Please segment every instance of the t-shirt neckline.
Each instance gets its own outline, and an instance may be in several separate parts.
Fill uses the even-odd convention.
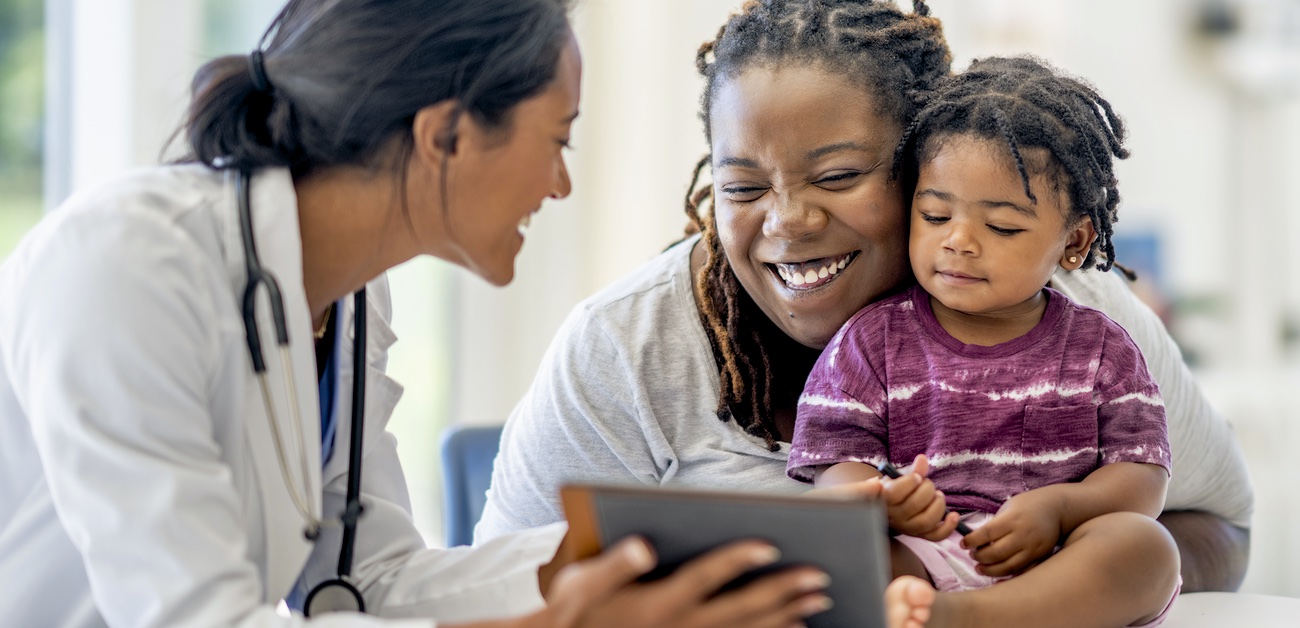
[[[922,328],[937,342],[956,354],[974,358],[997,358],[1011,356],[1037,344],[1057,327],[1065,310],[1065,298],[1063,294],[1049,287],[1043,287],[1043,293],[1048,300],[1041,319],[1027,334],[1002,343],[990,346],[963,343],[944,329],[935,316],[930,301],[930,295],[918,284],[910,289],[909,295]]]

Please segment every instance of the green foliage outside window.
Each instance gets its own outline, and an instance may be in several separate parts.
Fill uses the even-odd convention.
[[[44,57],[43,0],[0,0],[0,258],[4,257],[25,231],[40,218],[42,208],[41,193],[44,126]]]

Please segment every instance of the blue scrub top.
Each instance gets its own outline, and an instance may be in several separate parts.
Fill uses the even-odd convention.
[[[337,429],[337,421],[335,404],[337,381],[337,359],[340,343],[344,335],[342,328],[336,326],[334,336],[333,346],[329,352],[319,385],[319,395],[321,414],[321,459],[322,467],[327,463],[334,449],[335,436]],[[335,312],[342,312],[342,301],[334,303]]]

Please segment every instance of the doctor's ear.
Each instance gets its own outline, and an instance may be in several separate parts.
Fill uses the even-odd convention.
[[[461,127],[468,114],[458,111],[458,103],[453,100],[447,100],[422,108],[416,113],[412,127],[414,150],[420,158],[437,164],[457,154],[459,144]]]

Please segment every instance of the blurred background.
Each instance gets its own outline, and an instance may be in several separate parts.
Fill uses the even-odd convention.
[[[1130,123],[1132,158],[1118,165],[1123,201],[1117,232],[1118,258],[1140,270],[1142,295],[1165,319],[1211,399],[1232,421],[1247,457],[1257,496],[1251,568],[1243,590],[1300,597],[1300,539],[1293,532],[1300,513],[1295,487],[1300,469],[1300,246],[1300,119],[1300,0],[933,0],[930,5],[944,24],[959,70],[974,56],[1031,52],[1090,80]],[[694,71],[694,52],[740,4],[740,0],[580,0],[574,19],[585,62],[582,115],[575,127],[571,167],[576,193],[535,216],[514,284],[500,291],[440,262],[419,259],[392,272],[399,343],[392,349],[391,372],[407,388],[393,421],[420,528],[432,545],[443,543],[437,441],[448,423],[500,424],[528,385],[555,330],[573,305],[657,253],[683,233],[682,201],[693,164],[706,150],[697,116],[700,81]],[[181,117],[192,72],[208,57],[251,51],[281,3],[271,0],[0,0],[0,258],[7,254],[26,230],[73,191],[157,161]]]

